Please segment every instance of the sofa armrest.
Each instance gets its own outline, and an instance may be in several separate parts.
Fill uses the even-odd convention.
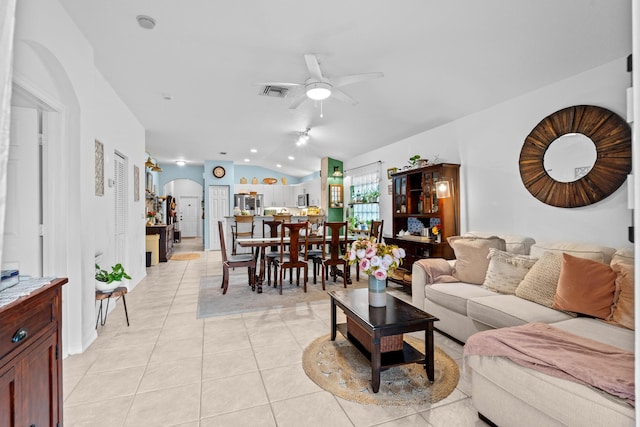
[[[419,309],[424,310],[425,292],[425,287],[427,283],[427,276],[425,271],[420,267],[414,264],[412,267],[412,282],[411,286],[412,296],[412,304]]]
[[[455,260],[450,261],[439,258],[430,258],[417,261],[412,266],[412,304],[420,309],[424,309],[425,291],[425,287],[432,282],[431,277],[433,277],[433,281],[437,281],[438,277],[451,275],[455,264]]]

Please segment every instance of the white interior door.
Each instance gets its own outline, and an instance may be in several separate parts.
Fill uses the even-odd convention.
[[[209,186],[209,231],[210,235],[209,241],[210,249],[215,250],[220,250],[220,241],[218,231],[218,221],[224,221],[226,216],[230,215],[229,206],[229,186]]]
[[[178,203],[178,217],[180,224],[181,237],[198,237],[198,224],[201,218],[200,211],[200,196],[179,196]]]
[[[20,273],[35,276],[42,276],[42,238],[41,234],[42,214],[41,175],[41,150],[39,142],[40,126],[39,112],[35,109],[31,108],[12,107],[11,118],[9,157],[7,168],[7,197],[3,238],[3,250],[2,269],[18,269]]]

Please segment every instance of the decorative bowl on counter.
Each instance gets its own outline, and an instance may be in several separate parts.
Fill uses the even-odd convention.
[[[275,178],[265,178],[261,181],[265,184],[272,185],[278,182],[279,181]]]

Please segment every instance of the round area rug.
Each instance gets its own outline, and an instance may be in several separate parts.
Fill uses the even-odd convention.
[[[392,367],[381,372],[379,393],[373,393],[371,383],[371,371],[370,362],[346,339],[339,334],[334,342],[330,340],[330,335],[328,334],[315,340],[303,352],[303,368],[309,378],[322,388],[339,397],[359,403],[396,406],[434,403],[448,396],[456,388],[459,378],[459,371],[456,362],[436,346],[434,350],[435,366],[433,383],[429,382],[423,365],[413,364]],[[419,351],[424,352],[424,342],[405,335],[404,340]]]
[[[180,260],[178,261],[192,260],[199,259],[200,255],[196,253],[179,253],[171,256],[170,260]]]

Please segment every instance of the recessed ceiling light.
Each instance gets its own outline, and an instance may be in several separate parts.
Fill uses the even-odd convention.
[[[245,158],[244,161],[245,162],[250,162],[250,159],[249,158]]]
[[[288,159],[291,160],[295,160],[294,156],[288,156]]]
[[[168,101],[173,100],[173,96],[171,94],[166,93],[162,94],[162,96],[163,99]]]
[[[257,153],[257,149],[254,148],[249,151],[252,153]]]
[[[277,169],[278,168],[281,168],[283,166],[280,164],[276,164]]]
[[[139,15],[135,18],[140,26],[145,29],[152,29],[155,27],[156,23],[155,19],[149,16],[145,15]]]
[[[177,160],[176,163],[179,166],[185,166],[187,162],[184,160]]]
[[[221,152],[218,154],[223,155],[227,155],[227,152]]]

